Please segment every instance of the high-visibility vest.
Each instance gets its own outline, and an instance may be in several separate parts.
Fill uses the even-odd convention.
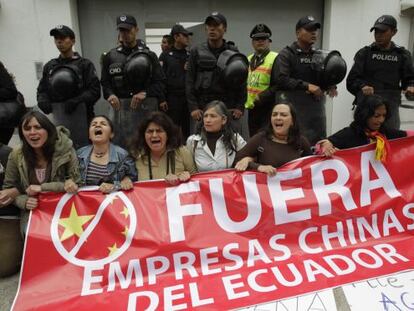
[[[252,109],[254,106],[254,101],[258,95],[269,87],[271,76],[272,67],[276,57],[278,55],[276,52],[270,51],[266,56],[262,64],[256,68],[252,71],[249,65],[249,70],[247,82],[247,100],[245,104],[245,109]],[[254,54],[247,56],[250,63]]]

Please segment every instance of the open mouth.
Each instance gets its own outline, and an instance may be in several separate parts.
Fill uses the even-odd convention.
[[[99,136],[103,134],[103,133],[102,129],[98,128],[99,129],[95,129],[94,134],[95,136]]]
[[[151,140],[151,145],[153,146],[157,146],[161,145],[161,140],[159,139],[155,139]]]
[[[29,141],[33,142],[37,142],[41,139],[38,137],[34,137],[29,139],[31,140]]]

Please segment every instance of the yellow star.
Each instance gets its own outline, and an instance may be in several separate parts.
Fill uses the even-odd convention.
[[[116,243],[114,243],[114,245],[110,247],[107,247],[109,251],[109,255],[111,255],[118,251],[118,248]]]
[[[126,206],[124,206],[122,212],[119,213],[122,214],[126,217],[124,218],[128,218],[129,214],[129,212]]]
[[[63,218],[59,220],[59,224],[65,228],[65,229],[61,237],[60,236],[60,241],[63,241],[75,235],[79,238],[84,231],[82,226],[86,223],[96,215],[86,215],[78,216],[77,211],[74,203],[72,203],[70,215],[68,218]]]
[[[127,236],[129,229],[126,225],[125,228],[123,232],[120,232],[125,236]]]

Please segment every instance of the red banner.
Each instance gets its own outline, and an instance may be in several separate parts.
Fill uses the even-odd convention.
[[[333,158],[311,157],[292,162],[279,169],[275,177],[253,172],[238,173],[232,170],[194,175],[189,182],[173,187],[162,181],[136,183],[132,191],[103,195],[95,191],[84,191],[74,195],[44,194],[41,199],[41,206],[32,213],[26,244],[19,291],[14,304],[14,310],[137,310],[232,309],[284,298],[414,268],[414,190],[413,183],[414,141],[412,137],[391,142],[391,152],[386,165],[375,160],[373,145],[338,152]]]

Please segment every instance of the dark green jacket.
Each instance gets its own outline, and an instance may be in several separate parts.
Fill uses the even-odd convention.
[[[73,144],[69,137],[69,132],[66,128],[57,126],[57,138],[55,146],[55,151],[52,160],[51,174],[49,180],[41,185],[42,191],[60,192],[64,192],[64,181],[71,178],[75,183],[80,183],[79,165],[75,151],[72,146]],[[5,174],[3,189],[16,187],[21,194],[15,199],[15,205],[24,210],[25,208],[28,197],[25,193],[25,191],[30,184],[29,181],[29,174],[26,161],[24,159],[22,149],[21,147],[13,150],[10,154]]]

